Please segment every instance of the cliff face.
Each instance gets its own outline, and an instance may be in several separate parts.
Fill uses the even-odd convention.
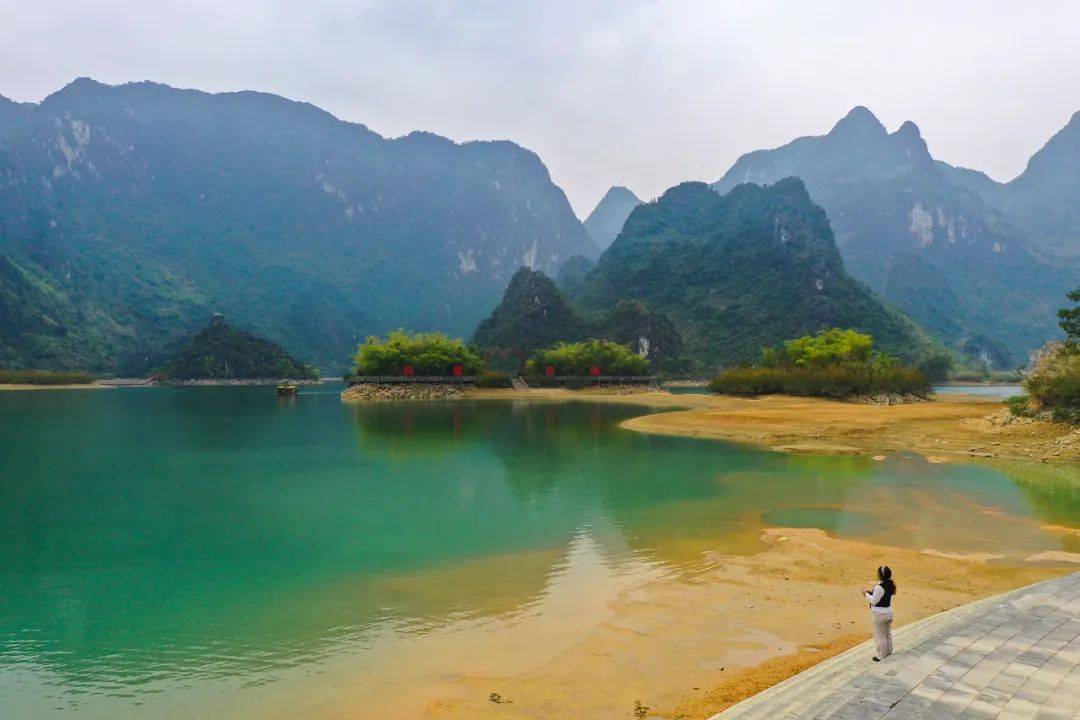
[[[423,132],[389,140],[358,124],[343,122],[310,105],[256,92],[210,94],[144,82],[113,87],[82,78],[36,105],[0,102],[0,317],[19,315],[18,328],[0,331],[0,364],[135,370],[144,357],[196,326],[214,308],[284,345],[300,348],[325,367],[343,366],[358,340],[402,326],[464,334],[496,303],[510,276],[521,264],[553,272],[572,254],[595,255],[595,247],[537,155],[510,142],[455,142]]]

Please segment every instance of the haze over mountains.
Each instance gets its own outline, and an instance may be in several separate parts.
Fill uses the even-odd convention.
[[[624,186],[613,186],[605,194],[601,200],[583,223],[585,228],[600,250],[606,249],[620,232],[629,214],[641,201],[634,193]]]
[[[758,150],[742,156],[713,187],[723,193],[741,183],[771,183],[792,175],[802,178],[813,200],[826,209],[845,263],[852,274],[953,346],[979,356],[1000,368],[1025,361],[1024,352],[1057,335],[1053,314],[1068,288],[1076,284],[1078,263],[1049,256],[1048,249],[1076,252],[1080,242],[1068,225],[1078,197],[1068,161],[1076,132],[1066,129],[1034,158],[1026,174],[1003,188],[982,175],[953,168],[932,158],[915,123],[907,122],[890,134],[867,108],[857,106],[826,135],[803,137],[774,150]],[[1067,211],[1042,215],[1037,208],[1049,198],[1074,198]],[[1028,189],[1041,184],[1040,192]],[[1056,227],[1054,235],[1044,227]]]
[[[306,104],[255,92],[212,94],[144,82],[115,87],[81,78],[37,104],[0,103],[0,365],[133,371],[162,344],[203,324],[212,312],[220,312],[322,367],[342,367],[362,336],[402,326],[467,335],[494,306],[510,277],[522,264],[553,272],[572,254],[594,256],[597,250],[537,155],[511,142],[456,143],[425,132],[391,140]]]
[[[303,103],[255,92],[211,94],[145,82],[112,87],[81,78],[36,105],[0,100],[0,366],[142,372],[161,349],[221,312],[301,359],[331,370],[343,367],[360,339],[399,327],[468,336],[498,303],[504,289],[522,265],[555,278],[568,305],[557,313],[577,335],[600,328],[632,341],[642,327],[709,364],[752,358],[762,346],[829,324],[849,324],[875,333],[885,347],[900,352],[931,347],[920,329],[878,299],[897,306],[950,347],[1007,368],[1058,333],[1053,312],[1080,275],[1080,121],[1076,117],[1035,155],[1022,175],[1008,184],[934,160],[913,122],[889,133],[867,108],[855,108],[827,134],[744,155],[712,188],[694,182],[670,189],[660,200],[644,204],[629,190],[616,185],[581,224],[538,156],[509,141],[461,143],[420,131],[392,140]],[[563,307],[547,277],[526,275],[478,336],[503,341],[537,326],[534,318],[509,312],[540,287],[548,308]]]

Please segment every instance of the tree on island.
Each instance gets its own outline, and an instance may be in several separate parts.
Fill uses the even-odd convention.
[[[725,369],[710,382],[710,389],[719,393],[742,395],[781,394],[841,398],[889,394],[914,395],[924,397],[932,391],[925,374],[918,368],[902,366],[895,357],[875,350],[872,336],[851,329],[829,328],[812,336],[808,335],[786,341],[779,347],[762,349],[762,361],[756,366],[747,365]]]
[[[568,376],[589,376],[594,368],[598,368],[601,374],[627,377],[648,375],[649,363],[647,359],[631,351],[627,346],[611,341],[594,339],[585,342],[573,343],[558,343],[552,347],[535,351],[526,366],[526,371],[532,374],[545,374],[546,368],[551,367],[555,375]]]
[[[441,333],[418,333],[412,334],[400,329],[389,333],[385,340],[375,336],[368,337],[359,347],[355,356],[355,375],[360,376],[401,376],[406,374],[406,366],[410,367],[414,376],[451,376],[455,365],[461,366],[463,375],[474,376],[483,370],[483,361],[478,353],[459,339],[453,339]]]

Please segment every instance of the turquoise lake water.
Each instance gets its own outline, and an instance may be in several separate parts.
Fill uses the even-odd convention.
[[[296,400],[278,399],[269,388],[154,388],[0,393],[0,717],[319,717],[312,703],[343,676],[381,678],[373,693],[400,678],[439,673],[465,651],[500,668],[531,663],[528,650],[502,651],[482,633],[504,630],[526,647],[571,642],[617,591],[694,565],[705,550],[752,554],[764,525],[818,527],[837,535],[920,548],[1006,554],[1010,557],[1069,547],[1061,537],[1041,530],[1040,523],[1080,524],[1080,497],[1070,479],[970,465],[932,465],[913,455],[885,459],[789,456],[721,443],[645,435],[620,429],[617,423],[647,410],[599,403],[459,402],[355,406],[340,402],[337,387],[304,387]],[[421,658],[397,666],[386,658]]]

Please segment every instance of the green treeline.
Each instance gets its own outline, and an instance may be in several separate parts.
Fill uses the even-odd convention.
[[[831,328],[812,336],[805,336],[787,341],[777,348],[764,348],[760,364],[734,367],[724,370],[711,381],[709,388],[718,393],[742,395],[780,394],[835,398],[889,394],[914,395],[924,397],[932,391],[924,370],[902,365],[893,356],[873,350],[873,337],[850,329]]]
[[[483,370],[483,361],[476,350],[465,345],[462,340],[450,338],[442,333],[421,333],[411,334],[400,329],[389,333],[385,340],[374,336],[370,337],[359,347],[355,356],[355,376],[404,376],[406,366],[410,366],[415,376],[451,376],[455,365],[461,365],[463,375],[472,376],[478,375]]]
[[[64,385],[73,384],[89,384],[95,381],[95,376],[87,372],[73,371],[25,370],[0,370],[0,384]]]
[[[552,347],[535,351],[526,366],[526,372],[535,375],[544,375],[547,367],[552,367],[555,375],[564,376],[589,376],[593,367],[598,368],[601,375],[629,377],[642,376],[649,374],[649,363],[647,359],[631,351],[628,347],[612,341],[594,339],[589,341],[574,343],[557,343]]]

